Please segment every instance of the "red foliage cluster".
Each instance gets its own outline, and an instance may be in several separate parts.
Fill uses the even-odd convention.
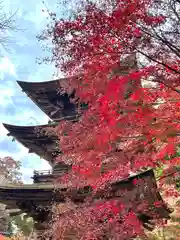
[[[108,238],[127,240],[129,236],[135,236],[143,233],[141,224],[136,215],[131,211],[127,212],[123,205],[119,203],[119,201],[110,200],[105,202],[97,203],[89,205],[85,204],[80,207],[76,208],[72,210],[66,214],[62,215],[61,220],[56,222],[53,227],[54,234],[57,238],[54,239],[65,239],[74,239],[110,239]]]
[[[68,76],[77,75],[78,77],[69,79],[69,91],[75,89],[80,102],[88,102],[88,109],[82,115],[79,121],[75,123],[65,122],[61,123],[57,130],[63,155],[58,157],[57,161],[62,161],[73,164],[72,171],[63,180],[71,182],[73,186],[91,185],[95,189],[103,188],[107,184],[128,176],[132,172],[158,166],[162,163],[176,165],[180,162],[180,158],[173,158],[177,146],[179,142],[180,114],[179,94],[177,88],[179,84],[179,61],[170,55],[164,54],[165,58],[163,65],[158,61],[148,63],[148,66],[138,67],[136,53],[142,53],[139,47],[143,46],[150,51],[148,47],[148,38],[142,30],[141,25],[154,27],[165,22],[164,16],[154,16],[150,15],[151,0],[115,0],[110,2],[112,10],[99,9],[95,4],[87,4],[83,12],[73,20],[69,21],[61,20],[56,22],[53,29],[54,57],[57,66]],[[129,230],[139,233],[137,226],[133,228],[131,224],[139,226],[137,221],[132,221],[135,217],[132,212],[128,212],[126,220],[116,228],[115,222],[121,222],[115,217],[120,210],[113,208],[110,202],[110,207],[113,212],[113,218],[110,217],[109,222],[99,223],[98,214],[108,214],[108,207],[104,206],[97,211],[90,207],[79,209],[72,214],[63,218],[60,224],[63,230],[65,224],[74,228],[76,224],[80,224],[83,231],[80,231],[80,225],[75,229],[85,235],[80,234],[76,239],[98,239],[99,229],[101,233],[108,227],[111,223],[114,229],[109,232],[113,240],[129,236],[133,236],[134,232],[129,233],[125,226],[129,226]],[[155,87],[144,87],[142,82],[149,79],[157,83]],[[171,161],[167,160],[167,156],[172,157]],[[149,52],[150,59],[153,56]]]

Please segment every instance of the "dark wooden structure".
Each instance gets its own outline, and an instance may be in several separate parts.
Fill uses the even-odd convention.
[[[73,119],[77,116],[76,105],[71,102],[71,99],[74,98],[74,91],[70,94],[65,93],[63,89],[62,84],[67,79],[58,79],[60,80],[55,80],[44,82],[28,82],[18,81],[18,84],[31,100],[46,114],[53,120],[57,120],[62,118],[64,117],[68,117],[69,119]]]
[[[30,150],[29,151],[37,154],[47,160],[52,166],[52,171],[34,171],[34,184],[24,185],[12,185],[0,186],[0,201],[6,204],[10,208],[18,208],[32,216],[38,223],[36,226],[39,231],[47,228],[46,222],[48,222],[51,217],[51,208],[53,202],[61,203],[65,202],[67,197],[77,204],[81,204],[91,193],[91,188],[87,186],[81,189],[72,189],[71,186],[63,185],[59,184],[55,186],[53,182],[54,179],[70,170],[72,167],[64,163],[54,164],[54,158],[62,152],[58,147],[58,140],[56,136],[47,134],[46,130],[50,125],[30,126],[16,126],[8,124],[4,124],[5,128],[9,131],[9,135],[14,138]],[[152,169],[124,179],[121,179],[115,183],[113,183],[108,191],[97,192],[95,199],[101,198],[105,199],[118,198],[128,207],[131,205],[144,226],[148,228],[149,221],[152,219],[169,218],[170,211],[163,201],[158,191],[154,174]],[[74,93],[69,94],[62,92],[61,83],[66,79],[37,83],[17,81],[22,89],[35,103],[39,108],[51,118],[53,124],[59,123],[64,118],[70,121],[77,121],[79,116],[77,113],[77,105],[69,100],[74,97]],[[143,212],[139,207],[143,201],[146,201],[147,205]],[[133,182],[134,178],[142,180],[136,186]],[[154,202],[159,200],[160,204],[159,208],[155,207]],[[54,191],[56,187],[59,191]]]
[[[53,159],[61,152],[58,149],[57,137],[53,136],[54,135],[49,136],[47,130],[45,130],[49,127],[48,125],[34,126],[18,126],[7,124],[3,124],[5,128],[9,131],[8,135],[13,137],[14,139],[18,141],[24,146],[29,149],[29,153],[35,153],[46,160],[51,164],[53,163]]]
[[[87,197],[91,195],[92,190],[89,186],[79,189],[73,189],[69,186],[59,184],[55,185],[51,183],[47,184],[39,183],[38,184],[26,185],[12,185],[0,186],[0,201],[8,206],[8,208],[18,208],[22,211],[27,213],[31,216],[41,225],[45,225],[48,219],[51,215],[51,210],[52,202],[60,203],[64,203],[67,197],[77,204],[77,205],[82,204]],[[99,191],[93,198],[100,199],[110,199],[119,198],[121,202],[126,206],[127,206],[128,211],[131,207],[134,210],[144,226],[148,229],[152,227],[150,224],[150,220],[164,218],[169,219],[170,210],[163,201],[158,191],[154,174],[152,169],[149,170],[125,179],[120,180],[112,184],[108,191]],[[139,206],[145,201],[147,205],[141,209]],[[154,205],[157,201],[161,203],[158,208]],[[136,179],[140,182],[138,184],[134,184],[134,179]],[[59,190],[55,192],[55,188]]]

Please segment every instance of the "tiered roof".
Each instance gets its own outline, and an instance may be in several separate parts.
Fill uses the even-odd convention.
[[[100,199],[119,198],[126,207],[127,208],[131,205],[140,219],[147,228],[148,221],[154,218],[169,218],[170,211],[163,201],[157,189],[156,180],[152,169],[129,178],[120,180],[115,183],[112,183],[110,190],[97,192],[97,194],[93,197]],[[46,184],[42,183],[28,185],[16,186],[9,185],[7,186],[0,186],[0,200],[12,207],[15,207],[14,204],[24,211],[29,213],[38,221],[46,221],[48,215],[51,210],[44,208],[44,210],[38,210],[38,206],[52,206],[52,201],[61,202],[65,201],[67,197],[78,203],[82,203],[86,197],[90,194],[92,189],[89,187],[85,187],[81,189],[72,189],[71,186],[66,185],[58,185],[58,192],[54,192],[54,185],[51,183]],[[38,83],[17,81],[22,89],[35,103],[42,111],[48,115],[51,120],[57,122],[65,118],[73,121],[77,120],[76,104],[71,102],[69,98],[73,97],[74,93],[68,94],[62,91],[61,83],[67,80],[65,78],[51,81]],[[53,135],[50,136],[46,134],[46,130],[50,125],[30,126],[16,126],[8,124],[4,124],[10,135],[15,138],[32,152],[33,152],[46,159],[49,163],[53,164],[55,157],[61,152],[58,149],[57,137]],[[131,64],[126,64],[120,69],[114,70],[119,74],[126,74],[131,69],[137,69],[137,62],[134,55],[128,59],[130,59]],[[143,200],[147,203],[147,209],[143,209],[142,213],[140,206]],[[156,209],[154,205],[155,200],[161,202],[161,205]],[[143,180],[135,185],[133,182],[134,178]],[[63,170],[66,168],[65,164],[61,162]]]
[[[54,158],[61,151],[58,151],[57,141],[57,137],[52,135],[50,137],[47,133],[46,129],[50,126],[46,125],[32,126],[19,126],[7,124],[3,124],[5,128],[9,131],[8,135],[13,137],[18,141],[24,146],[29,149],[29,153],[35,153],[46,160],[51,164],[52,163]]]
[[[28,82],[18,81],[18,83],[22,89],[45,114],[52,120],[58,122],[65,119],[71,121],[76,121],[78,115],[76,111],[77,109],[75,104],[71,102],[70,98],[74,97],[74,93],[69,94],[65,93],[62,87],[62,83],[67,79],[60,79],[44,82]],[[47,134],[47,130],[52,124],[43,125],[35,126],[19,126],[3,123],[4,127],[8,130],[9,134],[7,135],[11,136],[18,141],[24,146],[29,149],[29,153],[35,153],[46,160],[52,165],[56,156],[62,152],[59,149],[57,136]]]
[[[62,118],[64,117],[68,117],[72,120],[77,114],[76,109],[76,105],[71,102],[69,99],[73,97],[74,93],[69,94],[69,95],[63,91],[62,84],[67,79],[57,79],[59,80],[55,80],[44,82],[29,82],[17,81],[17,82],[22,89],[33,102],[50,118],[53,120],[57,120]]]
[[[111,184],[111,188],[108,188],[108,191],[101,191],[97,192],[94,198],[99,199],[106,200],[112,198],[119,198],[121,202],[125,208],[132,207],[143,224],[148,228],[149,221],[153,219],[168,218],[171,211],[165,204],[162,199],[158,191],[154,174],[152,169],[138,174],[126,179],[123,179]],[[15,186],[13,185],[0,186],[0,201],[9,206],[9,208],[15,208],[19,207],[24,211],[29,213],[33,216],[37,216],[37,212],[41,212],[43,210],[38,208],[38,206],[44,207],[51,206],[52,201],[56,202],[61,203],[65,202],[67,197],[77,204],[81,204],[86,198],[91,195],[92,189],[89,187],[85,187],[80,189],[76,189],[70,190],[72,186],[68,185],[63,185],[61,184],[57,185],[59,191],[54,191],[54,185],[49,183],[49,184],[18,185]],[[43,211],[46,212],[46,216],[52,210],[48,208],[44,208]],[[153,203],[157,201],[162,203],[156,208]],[[147,202],[145,208],[139,208],[143,202]],[[138,184],[134,185],[134,179],[139,179]],[[130,202],[130,205],[126,204]]]

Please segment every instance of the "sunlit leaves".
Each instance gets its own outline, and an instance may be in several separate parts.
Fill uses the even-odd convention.
[[[64,72],[66,76],[77,75],[81,77],[67,79],[70,89],[75,89],[80,102],[88,103],[88,108],[81,116],[80,121],[75,123],[67,122],[61,122],[57,130],[63,155],[58,156],[57,161],[64,161],[72,164],[72,170],[64,179],[75,187],[89,185],[93,188],[94,192],[104,188],[119,178],[128,177],[130,173],[151,167],[159,167],[162,163],[171,164],[179,164],[179,158],[173,158],[179,141],[180,122],[179,105],[180,97],[175,88],[179,85],[178,64],[174,63],[171,56],[160,51],[161,55],[156,56],[156,45],[153,45],[144,30],[144,26],[153,28],[165,22],[164,16],[151,16],[149,12],[151,1],[142,0],[140,1],[122,0],[108,2],[108,8],[106,0],[101,2],[105,7],[101,9],[94,4],[88,3],[82,13],[73,20],[56,20],[53,30],[54,58],[57,67]],[[141,227],[136,215],[131,211],[123,214],[123,220],[119,219],[122,209],[110,201],[97,209],[91,205],[73,212],[72,215],[66,215],[61,222],[61,231],[69,227],[73,229],[76,239],[98,239],[106,228],[112,239],[118,239],[119,235],[123,240],[141,233]],[[160,58],[161,62],[157,61],[148,62],[149,66],[138,66],[137,52],[143,54],[141,47],[150,58]],[[149,80],[155,84],[143,88],[143,80]],[[134,180],[133,185],[139,184]],[[168,162],[166,156],[171,157]],[[104,223],[97,222],[101,219]],[[110,231],[109,226],[114,228]],[[71,223],[68,227],[67,221]]]

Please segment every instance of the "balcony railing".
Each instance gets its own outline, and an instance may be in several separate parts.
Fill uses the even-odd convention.
[[[36,183],[51,182],[53,179],[53,175],[51,170],[45,170],[37,171],[35,170],[32,178],[35,184]]]
[[[63,175],[66,171],[61,169],[55,171],[51,170],[43,170],[39,171],[35,170],[33,173],[33,177],[32,178],[34,181],[34,183],[46,182],[50,182],[54,180],[53,179],[57,178],[59,175],[59,177]]]
[[[34,173],[34,176],[49,175],[52,174],[52,170],[44,170],[36,171],[36,170],[32,173]]]

